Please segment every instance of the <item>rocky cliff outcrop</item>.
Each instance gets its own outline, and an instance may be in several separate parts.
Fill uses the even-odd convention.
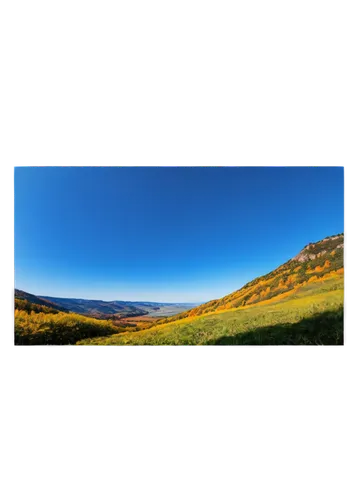
[[[326,238],[318,243],[315,244],[311,243],[308,245],[297,255],[292,260],[302,263],[303,262],[307,262],[311,260],[315,260],[329,252],[333,250],[337,250],[340,248],[344,248],[345,244],[341,242],[339,245],[332,247],[332,242],[335,240],[342,240],[345,236],[342,234],[338,236],[333,236],[330,238]],[[321,246],[326,246],[329,245],[329,250],[322,250],[319,252],[316,251],[323,247]]]

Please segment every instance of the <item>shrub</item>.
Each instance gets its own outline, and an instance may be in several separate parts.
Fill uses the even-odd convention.
[[[64,344],[73,344],[80,340],[85,338],[109,335],[120,332],[110,321],[102,320],[98,320],[72,313],[66,313],[50,314],[42,312],[38,313],[32,311],[28,313],[24,310],[15,310],[15,344],[19,345]]]

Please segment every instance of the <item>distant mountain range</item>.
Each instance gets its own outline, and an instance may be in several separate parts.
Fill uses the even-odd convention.
[[[60,307],[65,308],[69,311],[94,317],[103,318],[111,316],[122,317],[140,316],[148,313],[143,309],[135,306],[129,305],[124,302],[110,301],[110,302],[99,300],[78,299],[74,298],[63,298],[40,296],[41,299],[50,301]]]
[[[65,312],[73,312],[84,315],[102,319],[132,317],[148,315],[153,316],[170,316],[192,308],[198,304],[188,303],[173,303],[129,301],[110,301],[68,298],[62,298],[43,296],[38,296],[16,289],[15,292],[15,298],[29,301],[29,302],[53,308]]]

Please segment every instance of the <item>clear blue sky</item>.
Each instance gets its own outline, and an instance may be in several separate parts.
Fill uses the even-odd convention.
[[[49,296],[114,300],[188,301],[197,302],[218,298],[237,289],[250,280],[272,270],[298,253],[306,244],[343,231],[343,168],[163,168],[152,168],[16,167],[15,172],[15,286],[30,293]]]

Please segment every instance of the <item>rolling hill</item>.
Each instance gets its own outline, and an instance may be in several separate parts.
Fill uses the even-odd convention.
[[[54,309],[59,311],[68,312],[68,309],[59,304],[57,304],[46,298],[42,298],[24,291],[17,289],[15,289],[15,300],[27,301],[29,303]]]
[[[145,310],[136,306],[130,305],[124,302],[122,303],[114,301],[106,302],[108,301],[70,298],[61,298],[42,296],[40,298],[51,302],[72,312],[88,316],[100,318],[107,318],[112,316],[121,317],[140,316],[148,313]]]

